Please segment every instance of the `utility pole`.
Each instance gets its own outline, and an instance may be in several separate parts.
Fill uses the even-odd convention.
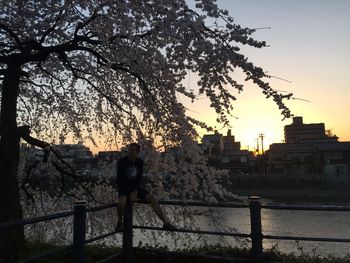
[[[265,135],[266,134],[261,133],[260,132],[259,137],[261,140],[261,141],[262,154],[264,154],[264,146],[263,142]]]
[[[268,174],[266,160],[266,158],[264,150],[264,144],[263,139],[264,141],[265,134],[261,133],[260,133],[258,137],[258,140],[260,137],[261,141],[262,154],[262,158],[265,175],[267,175]]]
[[[259,155],[259,138],[256,138],[257,142],[256,154]]]

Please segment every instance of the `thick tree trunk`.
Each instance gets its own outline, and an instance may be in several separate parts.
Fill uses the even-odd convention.
[[[17,100],[19,89],[19,81],[21,73],[21,68],[19,64],[14,63],[8,65],[2,85],[1,111],[0,116],[0,197],[0,223],[22,218],[22,208],[20,203],[20,199],[18,181],[19,143],[20,137],[17,128],[16,116]],[[11,258],[17,254],[24,241],[24,234],[23,227],[12,227],[4,230],[0,230],[0,262],[12,262]]]

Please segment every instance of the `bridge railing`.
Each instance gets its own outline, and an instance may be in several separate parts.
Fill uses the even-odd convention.
[[[184,229],[175,230],[176,232],[200,234],[225,236],[229,236],[239,238],[250,238],[252,243],[251,256],[249,262],[258,263],[264,262],[263,253],[263,239],[286,240],[338,242],[346,242],[350,243],[350,238],[332,238],[293,236],[264,235],[262,230],[261,209],[288,210],[321,211],[329,211],[350,212],[350,206],[317,206],[295,205],[267,204],[261,204],[259,197],[249,197],[249,204],[211,203],[201,202],[163,201],[159,201],[160,204],[165,205],[229,208],[241,208],[250,210],[250,217],[251,233],[235,233],[219,231],[211,231]],[[8,222],[0,224],[0,231],[4,228],[22,225],[27,225],[67,217],[74,216],[73,223],[73,245],[46,252],[42,254],[18,261],[22,263],[34,262],[38,260],[68,251],[73,251],[74,262],[85,263],[86,259],[85,245],[90,243],[113,235],[118,232],[114,231],[86,240],[86,213],[98,211],[117,207],[117,203],[105,204],[88,208],[85,201],[77,201],[74,205],[74,210],[50,215]],[[149,226],[133,225],[133,206],[128,202],[124,211],[123,234],[123,250],[98,262],[108,262],[115,259],[120,259],[120,262],[134,262],[133,229],[146,229],[151,230],[164,231],[162,228]]]

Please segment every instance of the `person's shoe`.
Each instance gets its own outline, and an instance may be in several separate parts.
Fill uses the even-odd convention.
[[[172,231],[177,231],[178,229],[178,228],[170,223],[167,223],[163,224],[163,230]]]
[[[123,232],[123,226],[122,221],[118,221],[116,226],[115,229],[116,232]]]

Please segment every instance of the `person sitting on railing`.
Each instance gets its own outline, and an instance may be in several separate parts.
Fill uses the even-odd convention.
[[[131,143],[128,148],[128,156],[122,158],[118,161],[117,168],[117,179],[118,201],[117,211],[118,213],[118,219],[116,227],[116,231],[121,232],[122,230],[122,220],[124,209],[128,198],[131,203],[135,203],[138,198],[147,203],[150,203],[154,211],[157,215],[163,222],[163,229],[171,231],[177,230],[177,228],[168,221],[165,216],[155,196],[144,189],[140,185],[143,174],[143,160],[137,157],[140,151],[140,146],[136,143]]]

